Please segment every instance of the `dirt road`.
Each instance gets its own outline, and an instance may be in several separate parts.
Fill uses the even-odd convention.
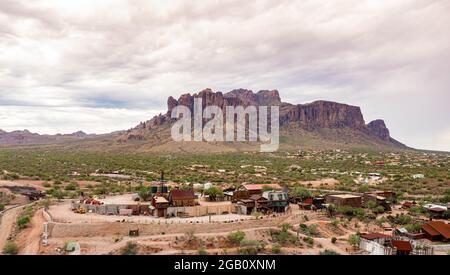
[[[45,220],[43,216],[42,210],[38,210],[34,215],[29,225],[30,229],[27,233],[23,245],[23,250],[18,253],[21,255],[34,255],[38,254],[41,242],[41,238],[43,231],[43,224]]]
[[[19,207],[17,207],[6,211],[1,219],[0,228],[0,250],[2,250],[7,241],[12,229],[17,217],[23,206]]]

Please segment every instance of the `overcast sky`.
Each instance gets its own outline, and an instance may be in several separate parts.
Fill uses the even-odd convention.
[[[168,95],[176,97],[185,92],[197,92],[207,87],[224,92],[237,88],[246,88],[255,91],[263,89],[278,89],[284,102],[303,103],[321,99],[336,101],[360,106],[367,123],[376,118],[384,119],[393,137],[412,147],[450,151],[450,0],[401,1],[380,0],[300,1],[192,1],[38,0],[0,0],[0,129],[9,130],[27,129],[40,133],[68,133],[80,130],[91,133],[103,133],[130,128],[165,110]]]

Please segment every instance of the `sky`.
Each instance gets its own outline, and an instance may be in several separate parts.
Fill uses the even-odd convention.
[[[393,137],[409,146],[417,148],[450,151],[450,1],[426,0],[367,1],[359,0],[324,1],[316,0],[200,1],[42,0],[0,0],[0,129],[9,131],[26,129],[43,134],[69,133],[81,130],[90,133],[106,133],[130,128],[166,110],[167,97],[197,92],[207,88],[224,92],[239,88],[258,90],[277,89],[283,101],[293,103],[305,103],[317,100],[328,100],[360,106],[366,122],[379,118],[384,119]]]

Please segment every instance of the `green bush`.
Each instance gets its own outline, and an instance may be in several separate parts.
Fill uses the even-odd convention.
[[[281,251],[282,246],[280,244],[276,243],[277,244],[273,244],[271,249],[272,251],[272,253],[277,254],[279,254]]]
[[[360,237],[358,235],[352,234],[351,234],[348,239],[348,243],[354,247],[357,247],[359,245],[360,241]]]
[[[205,248],[204,247],[200,247],[198,250],[198,255],[207,255],[207,252]]]
[[[256,255],[265,248],[265,244],[262,242],[255,240],[245,240],[245,239],[241,241],[239,250],[238,251],[239,254],[242,255]]]
[[[10,241],[6,243],[3,249],[3,253],[5,254],[12,255],[16,255],[18,252],[18,247],[16,243]]]
[[[121,250],[121,254],[124,255],[136,255],[137,250],[137,246],[136,244],[132,242],[128,242],[125,247],[124,246]]]
[[[5,209],[5,205],[0,203],[0,211],[3,211]]]
[[[326,249],[326,250],[320,252],[320,255],[340,255],[340,254],[332,250],[330,250]]]
[[[303,240],[304,242],[311,246],[314,244],[314,239],[312,237],[306,236],[308,237],[304,237]]]
[[[228,241],[233,245],[238,245],[243,241],[245,237],[245,233],[242,231],[238,231],[234,232],[231,232],[227,237]]]
[[[16,223],[19,228],[21,229],[25,228],[30,221],[30,217],[27,215],[23,215],[25,216],[20,216],[16,219]]]
[[[72,183],[67,184],[65,188],[63,189],[70,191],[76,190],[78,186],[76,183],[70,182]]]

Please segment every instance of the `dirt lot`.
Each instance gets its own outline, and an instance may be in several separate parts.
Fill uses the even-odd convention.
[[[321,188],[319,187],[328,188],[333,188],[337,183],[338,185],[339,181],[335,179],[331,178],[326,178],[328,179],[324,179],[312,181],[299,181],[298,184],[303,185],[306,187],[313,188]]]
[[[73,213],[70,209],[70,200],[56,205],[52,205],[48,211],[56,222],[71,223],[94,223],[115,222],[124,220],[130,222],[146,224],[153,223],[168,223],[173,224],[186,223],[209,222],[210,217],[208,216],[185,218],[173,217],[175,218],[165,219],[158,218],[151,216],[113,216],[101,215],[93,213],[79,214]],[[228,214],[226,215],[215,215],[211,216],[211,221],[221,222],[226,221],[231,221],[244,220],[253,218],[252,216],[232,214]]]

